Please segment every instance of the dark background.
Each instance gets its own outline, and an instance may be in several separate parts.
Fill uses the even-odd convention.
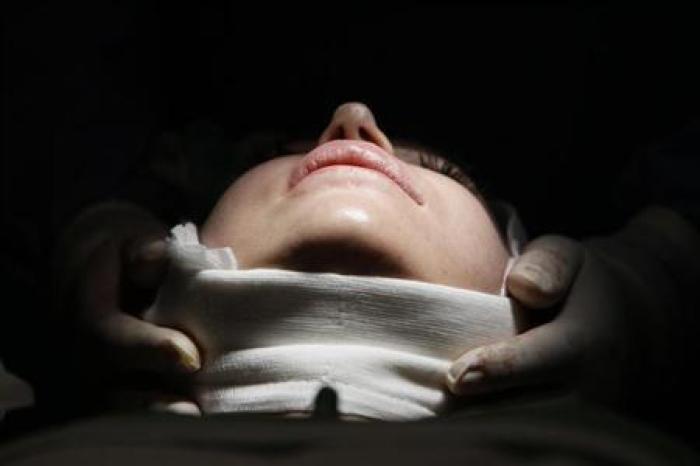
[[[531,5],[411,7],[380,9],[359,4],[343,8],[287,9],[272,5],[250,11],[230,5],[203,6],[143,5],[139,1],[129,5],[19,6],[4,14],[3,217],[37,231],[53,232],[77,206],[105,195],[157,134],[204,118],[221,126],[233,141],[254,130],[271,129],[317,136],[337,104],[351,99],[367,102],[390,137],[407,136],[436,146],[470,165],[488,193],[515,202],[532,233],[557,231],[577,236],[606,231],[620,223],[620,211],[642,202],[642,195],[619,194],[619,179],[625,168],[649,147],[662,142],[698,116],[700,75],[696,66],[700,36],[691,10]]]
[[[48,258],[59,228],[81,207],[111,195],[163,130],[179,131],[195,120],[217,125],[233,142],[254,130],[269,129],[296,135],[319,135],[336,105],[352,99],[368,103],[389,137],[409,137],[438,147],[470,167],[488,196],[509,199],[518,209],[532,235],[551,232],[580,237],[612,231],[640,207],[652,201],[684,206],[691,214],[698,203],[698,142],[676,136],[698,124],[700,101],[698,62],[700,35],[692,10],[595,6],[572,3],[561,6],[541,5],[401,6],[391,10],[370,5],[342,3],[303,9],[261,4],[256,11],[233,4],[132,4],[36,5],[20,3],[3,9],[3,269],[10,278],[10,305],[3,310],[3,349],[8,366],[32,379],[32,370],[22,366],[27,354],[41,354],[48,329],[36,329],[47,303]],[[60,349],[52,353],[60,361]]]

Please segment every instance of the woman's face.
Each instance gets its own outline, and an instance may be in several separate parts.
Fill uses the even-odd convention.
[[[500,291],[508,254],[486,210],[475,194],[462,183],[466,178],[432,154],[405,147],[393,146],[377,125],[371,111],[363,104],[350,103],[339,106],[313,151],[278,157],[260,164],[237,179],[222,196],[206,221],[201,233],[203,243],[210,247],[231,246],[242,269],[263,267],[315,272],[333,272],[345,274],[399,277],[495,293]]]

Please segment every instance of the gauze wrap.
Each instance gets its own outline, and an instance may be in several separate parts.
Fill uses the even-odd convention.
[[[202,369],[193,377],[193,391],[196,402],[204,413],[236,412],[287,413],[304,413],[312,411],[319,388],[330,386],[338,394],[338,412],[347,415],[387,420],[411,420],[434,416],[449,410],[450,398],[444,384],[446,372],[452,361],[467,350],[511,336],[515,333],[512,302],[506,297],[411,280],[269,269],[237,270],[236,258],[230,248],[210,249],[200,244],[195,225],[187,224],[172,228],[169,248],[172,261],[171,269],[154,305],[145,317],[154,323],[183,330],[193,338],[203,355]]]

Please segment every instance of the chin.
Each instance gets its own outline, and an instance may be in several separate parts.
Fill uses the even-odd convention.
[[[380,276],[400,278],[416,278],[404,262],[402,258],[376,247],[372,243],[346,238],[326,238],[300,241],[275,261],[276,267],[284,269],[319,273],[328,272],[351,275]]]
[[[272,254],[266,261],[268,265],[284,269],[312,272],[330,272],[354,275],[386,276],[400,278],[416,278],[409,265],[410,251],[401,250],[401,241],[396,235],[396,228],[392,228],[389,222],[380,220],[366,209],[347,207],[322,216],[311,216],[303,222],[294,226]]]

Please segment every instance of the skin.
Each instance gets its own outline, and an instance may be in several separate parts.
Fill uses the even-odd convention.
[[[378,172],[351,166],[339,166],[311,175],[292,188],[289,182],[291,175],[305,154],[299,153],[278,157],[260,164],[238,178],[224,193],[212,211],[201,231],[202,242],[209,247],[232,247],[242,269],[259,268],[277,268],[303,271],[398,277],[494,293],[500,292],[508,255],[503,243],[483,204],[470,190],[450,177],[420,166],[415,151],[401,147],[394,147],[377,125],[371,111],[364,104],[350,103],[339,106],[317,144],[337,139],[366,141],[377,145],[398,159],[424,200],[421,206],[396,184]]]
[[[139,289],[158,289],[167,269],[166,226],[146,211],[128,204],[110,203],[89,208],[75,220],[59,246],[58,275],[68,280],[59,287],[59,294],[69,290],[67,283],[76,281],[75,293],[79,303],[76,317],[89,336],[87,340],[97,342],[99,350],[81,351],[80,356],[110,354],[98,360],[85,359],[92,374],[96,366],[109,371],[138,370],[174,376],[196,372],[202,366],[198,349],[185,333],[144,321],[121,308],[119,300],[119,282],[138,285]],[[404,222],[401,229],[391,227],[390,219],[381,217],[378,203],[367,202],[369,186],[357,186],[353,198],[350,184],[314,194],[327,197],[329,201],[313,224],[322,228],[349,229],[350,240],[343,247],[358,243],[358,236],[368,246],[382,231],[396,242],[388,252],[376,247],[383,256],[403,247],[404,265],[418,264],[416,274],[409,268],[402,270],[402,275],[434,282],[494,291],[503,271],[506,254],[481,204],[471,192],[449,178],[418,166],[417,152],[392,145],[376,125],[369,109],[362,105],[350,104],[339,108],[318,142],[323,143],[335,138],[371,140],[408,164],[416,184],[421,183],[427,203],[420,207],[375,191],[376,199],[383,198],[383,209]],[[281,158],[258,167],[237,180],[221,199],[201,232],[205,243],[213,247],[231,246],[243,267],[274,266],[276,257],[294,257],[284,247],[298,235],[297,243],[319,246],[315,240],[324,230],[303,238],[302,233],[312,230],[311,223],[302,224],[309,215],[295,220],[296,231],[283,223],[293,218],[294,204],[304,201],[313,206],[314,192],[292,196],[286,193],[274,174],[288,175],[288,158]],[[547,331],[494,346],[470,351],[456,361],[447,375],[446,385],[456,394],[488,391],[489,387],[525,385],[531,373],[562,372],[551,368],[559,363],[566,365],[566,359],[559,357],[561,349],[546,343],[559,341],[566,346],[571,346],[570,337],[557,325]],[[506,284],[509,293],[536,317],[537,309],[548,307],[564,298],[581,264],[582,249],[578,243],[559,237],[541,237],[529,244],[510,270]],[[167,385],[143,394],[143,404],[157,402],[168,410],[199,412],[197,406],[185,396],[168,394]],[[502,361],[509,361],[510,371],[487,370],[489,377],[463,384],[462,376],[476,360],[480,367],[503,366]],[[330,220],[349,205],[367,216],[346,216],[342,225],[327,225]],[[436,256],[448,258],[443,263],[446,274],[431,277],[426,266]],[[430,237],[430,231],[437,231],[437,238],[420,245],[420,249],[410,247],[416,240],[406,236]],[[290,212],[284,217],[270,217],[279,204],[290,206]],[[337,260],[325,263],[325,267],[343,271],[352,267]],[[467,266],[477,268],[483,263],[481,274],[469,275]],[[509,356],[514,352],[533,355],[513,361]],[[491,374],[501,374],[497,384],[488,383]],[[301,262],[289,268],[308,269],[310,264]],[[402,218],[390,206],[408,211]],[[352,218],[368,228],[353,228]],[[487,247],[479,244],[480,236],[487,237]],[[353,267],[357,270],[360,256],[354,257]],[[492,283],[484,286],[486,273]],[[255,239],[269,236],[270,242]]]

